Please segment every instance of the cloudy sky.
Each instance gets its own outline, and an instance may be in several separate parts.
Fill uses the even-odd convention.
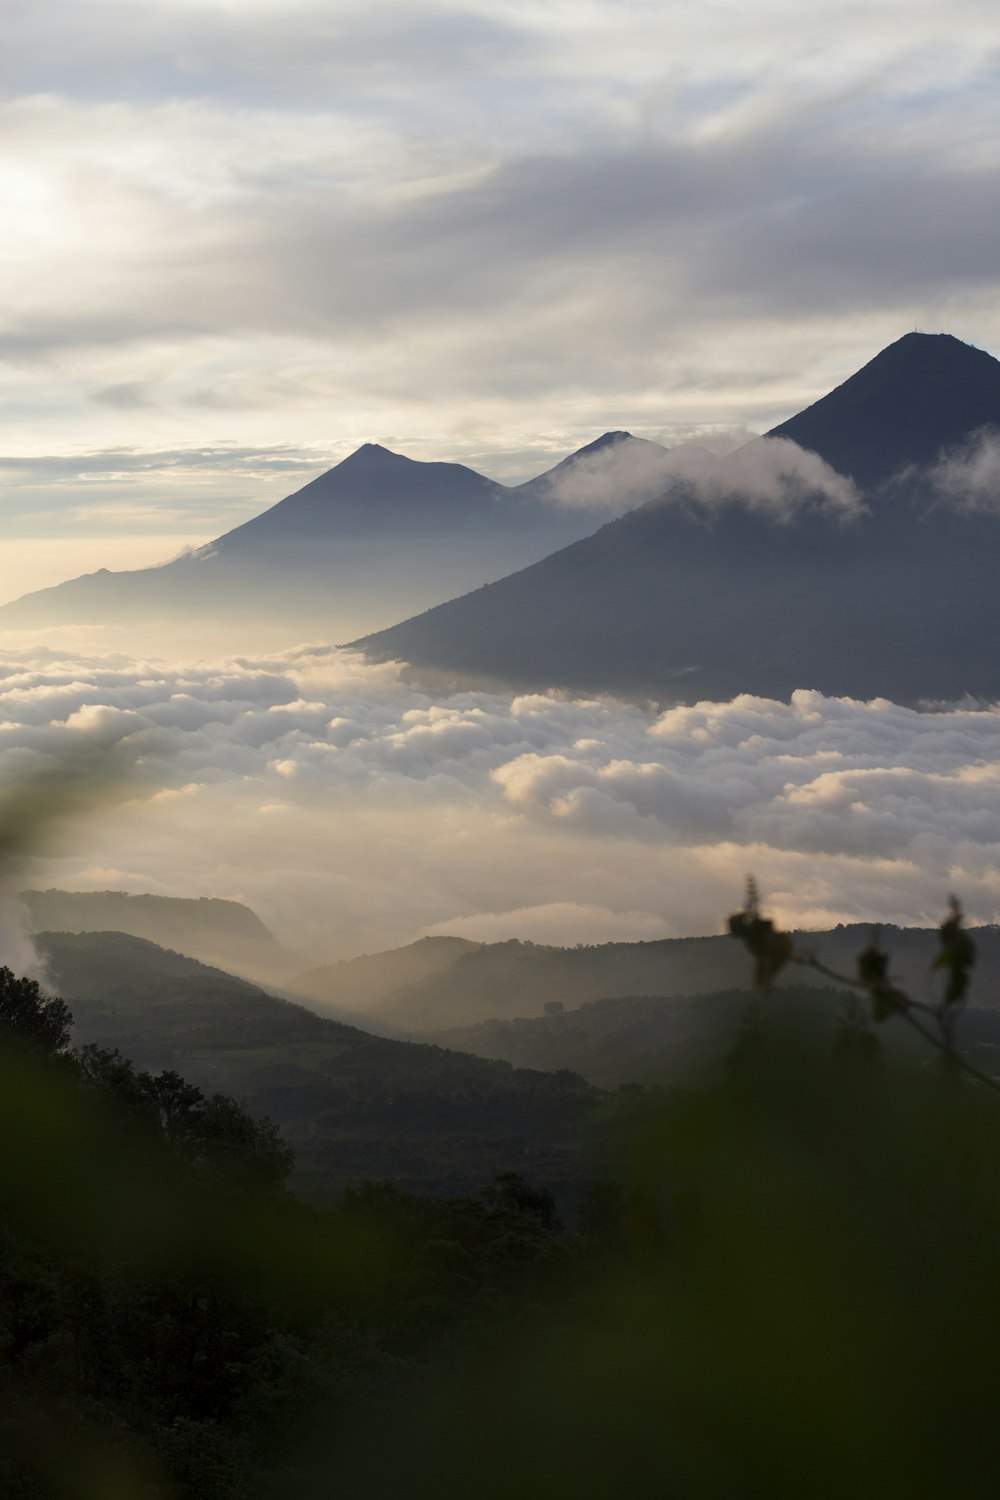
[[[4,6],[0,154],[4,303],[0,366],[1,598],[84,568],[158,560],[241,521],[370,438],[418,457],[460,458],[499,478],[524,478],[605,429],[622,427],[668,443],[697,431],[762,430],[809,402],[907,329],[945,330],[999,353],[1000,12],[986,0],[758,0],[546,0],[399,0],[53,0],[46,6],[11,0]]]

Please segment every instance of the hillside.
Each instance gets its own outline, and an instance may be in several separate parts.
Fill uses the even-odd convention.
[[[757,997],[749,987],[695,995],[637,996],[589,1001],[576,1009],[537,1017],[486,1021],[433,1034],[435,1042],[484,1057],[503,1059],[515,1065],[550,1069],[569,1068],[605,1089],[631,1083],[661,1084],[689,1079],[693,1072],[709,1063],[716,1064],[737,1039],[747,1009]],[[773,1018],[804,1020],[831,1030],[846,997],[843,991],[789,983],[767,1000],[766,1013]]]
[[[119,891],[71,892],[49,889],[23,891],[20,898],[27,912],[31,931],[88,932],[116,932],[129,934],[242,976],[274,981],[288,973],[295,956],[279,942],[250,908],[238,902],[214,898],[179,898]]]
[[[749,1005],[758,997],[745,988],[705,994],[611,998],[587,1002],[575,1010],[510,1020],[490,1020],[433,1034],[435,1042],[480,1056],[505,1060],[516,1066],[551,1070],[570,1069],[596,1085],[610,1090],[625,1084],[688,1083],[701,1069],[718,1069],[719,1060],[737,1042]],[[759,1013],[766,1025],[805,1027],[833,1038],[851,994],[847,991],[796,982],[794,975],[759,1004]],[[1000,1010],[973,1009],[963,1015],[958,1033],[960,1047],[981,1067],[1000,1073]],[[926,1058],[926,1049],[904,1028],[897,1025],[880,1029],[879,1034],[886,1046]]]
[[[472,1025],[489,1020],[542,1016],[547,1005],[560,1004],[569,1012],[591,1001],[618,996],[690,996],[747,988],[750,974],[745,951],[727,935],[558,948],[514,940],[470,947],[434,973],[412,975],[392,991],[369,990],[363,1003],[361,990],[340,981],[326,992],[330,1002],[372,1016],[411,1034]],[[893,957],[893,973],[921,999],[934,992],[930,964],[937,950],[937,929],[884,927],[881,941]],[[842,974],[853,974],[856,955],[870,940],[871,927],[858,923],[829,931],[796,933],[796,943]],[[973,928],[978,953],[972,1000],[981,1008],[1000,1010],[1000,926]],[[830,981],[808,969],[792,967],[779,978],[779,986],[827,986]],[[406,974],[407,948],[359,962],[359,976],[381,956],[386,960],[385,974]],[[350,966],[339,965],[314,972],[316,1002],[323,1000],[322,975],[334,975],[341,981],[352,972]]]
[[[325,1009],[332,1007],[350,1010],[368,1018],[375,1017],[392,997],[405,986],[442,975],[460,956],[480,948],[480,944],[458,937],[425,937],[402,948],[366,955],[309,970],[295,977],[286,987],[293,994]]]
[[[74,1041],[116,1047],[143,1069],[174,1069],[198,1087],[235,1096],[255,1115],[270,1115],[296,1153],[295,1185],[309,1196],[328,1200],[349,1183],[368,1178],[390,1178],[401,1187],[440,1194],[476,1190],[501,1170],[513,1169],[561,1194],[583,1175],[582,1154],[601,1096],[581,1079],[519,1069],[427,1045],[382,1039],[273,997],[241,981],[139,939],[115,933],[45,933],[36,939],[54,991],[67,1000],[76,1020]]]

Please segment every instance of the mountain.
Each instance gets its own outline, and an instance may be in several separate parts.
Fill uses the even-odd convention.
[[[439,976],[449,969],[457,958],[479,948],[480,944],[455,936],[425,937],[403,948],[361,956],[316,968],[299,975],[286,986],[289,992],[327,1010],[331,1007],[354,1012],[358,1017],[375,1018],[396,993],[409,985]]]
[[[1000,695],[1000,602],[995,581],[1000,552],[1000,512],[962,507],[935,489],[927,470],[880,484],[873,481],[920,464],[988,423],[1000,428],[1000,362],[948,336],[909,334],[812,408],[726,459],[702,480],[685,483],[520,572],[354,643],[374,660],[399,659],[464,682],[622,692],[669,702],[728,697],[744,692],[784,698],[797,688],[904,702]],[[857,471],[862,490],[824,464],[827,458]]]
[[[520,499],[589,509],[592,516],[606,519],[610,510],[631,508],[660,495],[674,482],[679,472],[688,473],[694,468],[711,467],[711,455],[695,445],[686,444],[669,450],[654,442],[637,438],[628,432],[617,430],[606,433],[573,453],[546,472],[520,485],[515,492]]]
[[[130,894],[122,891],[70,892],[51,889],[42,891],[30,890],[20,893],[32,933],[47,930],[73,933],[111,931],[132,935],[245,977],[275,981],[289,973],[294,963],[294,955],[280,944],[252,910],[238,902],[213,898],[178,898],[149,894]]]
[[[512,940],[453,948],[451,959],[421,973],[418,964],[422,944],[311,972],[311,996],[316,1004],[328,1003],[415,1035],[428,1033],[441,1042],[459,1034],[448,1028],[476,1028],[481,1023],[545,1017],[615,997],[695,996],[746,989],[751,975],[745,950],[727,934],[562,948]],[[931,963],[938,949],[937,929],[881,927],[883,943],[892,958],[892,974],[922,999],[928,990]],[[840,974],[854,975],[856,956],[870,941],[871,928],[858,924],[796,934],[797,943]],[[977,959],[971,999],[980,1007],[1000,1009],[1000,926],[973,928]],[[779,987],[828,986],[831,981],[809,968],[792,966],[779,978]],[[396,981],[396,987],[371,985],[365,990],[369,974]],[[462,1032],[475,1052],[471,1033]]]
[[[592,1000],[575,1009],[510,1020],[489,1020],[432,1034],[437,1043],[477,1055],[550,1070],[569,1068],[604,1089],[631,1083],[660,1084],[690,1080],[694,1070],[717,1063],[736,1042],[748,1008],[756,998],[752,990],[744,988],[687,995],[650,995]],[[788,985],[768,996],[769,1019],[805,1021],[831,1030],[848,996],[845,992],[808,985]],[[1000,1017],[995,1017],[996,1031],[1000,1038]]]
[[[492,1020],[431,1034],[432,1041],[486,1058],[506,1060],[514,1066],[550,1070],[569,1069],[601,1088],[612,1089],[628,1084],[688,1083],[700,1070],[715,1068],[738,1040],[749,1008],[757,997],[745,988],[693,995],[623,997],[589,1001],[575,1010],[512,1020]],[[847,990],[788,982],[768,996],[762,1015],[764,1026],[791,1027],[835,1038],[851,996]],[[957,1032],[959,1046],[974,1064],[1000,1075],[1000,1012],[976,1008],[963,1013]],[[878,1032],[885,1047],[926,1061],[927,1049],[906,1027],[888,1026]]]
[[[231,976],[139,939],[118,933],[44,933],[35,939],[53,990],[66,1000],[75,1018],[74,1043],[118,1048],[142,1069],[173,1069],[202,1090],[233,1095],[253,1114],[275,1119],[296,1155],[295,1187],[308,1196],[327,1200],[360,1179],[392,1179],[398,1186],[421,1192],[477,1191],[500,1171],[512,1169],[560,1194],[587,1176],[582,1154],[602,1096],[579,1078],[518,1069],[435,1046],[378,1037],[274,997]]]
[[[768,438],[785,437],[823,457],[836,471],[850,476],[866,490],[883,483],[908,466],[930,465],[941,450],[956,446],[973,431],[1000,424],[1000,363],[987,353],[946,334],[931,335],[912,332],[895,342],[834,391],[768,433]]]
[[[210,623],[236,625],[235,643],[277,648],[300,640],[304,631],[318,631],[327,639],[344,639],[509,572],[593,531],[596,500],[606,501],[605,516],[660,488],[651,478],[667,455],[658,445],[615,432],[565,461],[579,480],[595,464],[595,448],[605,471],[603,490],[586,505],[572,505],[562,496],[568,482],[563,466],[522,486],[505,487],[458,463],[417,462],[371,442],[265,512],[194,552],[157,567],[113,574],[104,569],[28,595],[0,608],[0,629],[61,624],[134,622],[150,628],[154,642],[169,622],[202,636]],[[615,475],[602,449],[612,444],[618,468],[633,450],[640,454],[622,480],[627,497],[614,505]]]

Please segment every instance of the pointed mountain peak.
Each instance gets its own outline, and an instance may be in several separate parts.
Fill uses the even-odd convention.
[[[551,469],[518,487],[517,493],[523,500],[537,500],[563,507],[582,507],[607,514],[619,514],[662,493],[669,483],[672,473],[667,449],[655,442],[637,437],[622,429],[606,433],[567,456]]]
[[[390,466],[408,464],[414,461],[377,443],[366,442],[334,467],[341,468],[348,466],[358,469],[374,470]]]
[[[908,333],[878,353],[870,362],[823,398],[766,434],[770,437],[786,437],[817,453],[840,472],[850,476],[864,487],[876,487],[907,467],[931,464],[942,449],[952,447],[983,426],[1000,426],[1000,363],[993,356],[948,334]]]
[[[633,442],[637,441],[630,432],[622,430],[607,431],[596,439],[577,450],[571,457],[576,458],[590,453],[594,453],[625,441]]]

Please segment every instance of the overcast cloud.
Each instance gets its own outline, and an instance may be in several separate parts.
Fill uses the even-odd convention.
[[[438,930],[487,937],[517,935],[568,942],[716,931],[752,869],[779,918],[807,926],[870,918],[908,922],[934,922],[949,891],[957,890],[974,920],[995,921],[1000,903],[1000,712],[970,703],[933,714],[800,692],[787,704],[749,697],[652,714],[614,701],[466,693],[437,702],[401,680],[394,666],[370,666],[352,654],[316,647],[269,658],[181,665],[10,653],[0,686],[0,776],[5,787],[64,768],[115,792],[116,804],[62,827],[19,875],[30,884],[246,899],[289,944],[320,958],[370,951]]]
[[[156,465],[138,462],[106,482],[130,502],[141,492],[170,514],[163,530],[195,544],[280,496],[280,474],[260,475],[277,449],[317,454],[317,470],[371,439],[423,458],[461,458],[501,478],[524,478],[610,427],[665,441],[735,424],[759,431],[792,414],[913,325],[1000,349],[998,281],[1000,16],[986,0],[755,5],[576,0],[540,7],[513,0],[368,4],[102,0],[86,7],[58,1],[7,8],[0,116],[0,197],[6,311],[0,329],[0,395],[6,452],[24,463],[0,519],[7,535],[50,525],[52,460],[117,449],[176,454],[177,484],[205,449],[246,450],[249,473],[201,469],[208,505],[178,514]],[[66,495],[65,528],[85,536],[88,524]],[[125,510],[116,535],[140,534]],[[47,496],[39,511],[30,504],[33,483]]]

